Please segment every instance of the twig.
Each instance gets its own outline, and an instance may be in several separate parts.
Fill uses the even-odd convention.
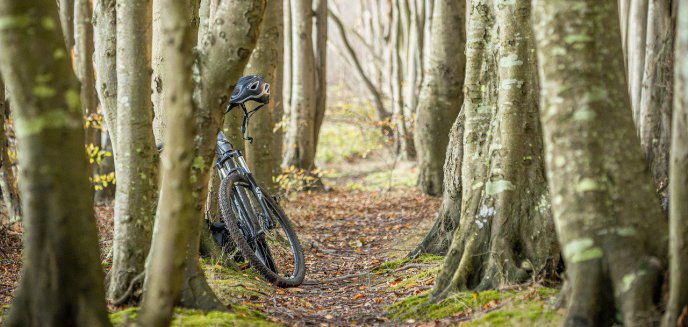
[[[342,276],[336,278],[320,280],[305,281],[301,284],[306,285],[316,285],[330,283],[344,280],[349,279],[365,276],[371,274],[368,272],[364,272],[366,273],[353,274]]]
[[[114,302],[113,301],[113,306],[120,306],[127,302],[127,301],[133,293],[135,284],[139,283],[141,279],[145,276],[145,272],[146,271],[142,272],[133,279],[132,280],[126,292],[118,299]]]

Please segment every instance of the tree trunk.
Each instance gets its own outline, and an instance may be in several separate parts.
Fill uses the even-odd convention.
[[[159,6],[165,9],[165,15],[159,18],[155,43],[160,45],[160,54],[164,55],[164,60],[159,68],[162,83],[172,96],[164,96],[160,104],[169,115],[168,121],[170,130],[165,136],[165,149],[161,163],[162,174],[161,193],[155,225],[155,232],[147,264],[142,307],[139,322],[144,326],[168,326],[171,320],[174,306],[178,301],[181,292],[189,233],[198,217],[195,211],[191,177],[191,169],[193,162],[195,126],[193,119],[195,111],[192,98],[193,86],[192,74],[193,50],[197,36],[197,28],[188,17],[188,12],[193,12],[198,6],[198,0],[160,0]]]
[[[285,136],[286,138],[287,125],[290,120],[291,110],[291,100],[292,78],[293,64],[292,55],[294,51],[292,39],[293,26],[291,10],[291,0],[283,0],[283,19],[284,27],[283,32],[284,40],[284,57],[282,91],[283,107],[284,114],[281,118],[281,122],[280,126],[283,134],[282,146],[283,148],[286,142]],[[283,157],[281,156],[279,164],[281,166]],[[286,149],[282,149],[281,154],[283,155]]]
[[[114,180],[115,164],[114,156],[104,156],[98,167],[98,171],[97,172],[101,178],[105,178],[107,182],[107,186],[103,183],[99,184],[102,188],[101,190],[97,190],[95,194],[95,200],[96,204],[110,204],[115,198],[116,185]],[[106,152],[113,153],[113,145],[111,139],[107,130],[103,131],[100,131],[101,137],[102,151]],[[111,175],[114,179],[109,179]]]
[[[624,62],[626,66],[628,72],[628,38],[629,18],[631,2],[633,0],[618,0],[619,7],[620,27],[621,34],[622,40],[622,44],[624,55]]]
[[[76,0],[57,0],[59,13],[60,22],[62,29],[64,41],[69,53],[71,53],[72,49],[74,46],[74,8],[75,10],[74,1]]]
[[[22,172],[21,188],[25,225],[23,274],[11,308],[4,323],[8,326],[110,326],[104,300],[103,273],[100,265],[97,235],[90,184],[88,180],[88,166],[84,150],[84,133],[77,81],[72,73],[70,59],[59,29],[58,11],[54,0],[18,1],[2,0],[0,4],[0,15],[6,23],[0,31],[0,71],[11,92],[11,100],[14,107],[15,129],[18,140],[19,165]]]
[[[392,22],[390,59],[391,67],[391,85],[393,121],[396,130],[395,137],[396,152],[403,158],[409,158],[413,152],[413,141],[410,135],[405,112],[405,100],[403,92],[404,78],[404,72],[402,56],[405,48],[404,41],[404,25],[402,22],[403,15],[400,6],[400,2],[402,3],[407,0],[394,1]]]
[[[328,30],[328,0],[313,0],[314,24],[315,30],[313,47],[314,47],[315,64],[316,98],[315,111],[314,136],[313,135],[314,144],[313,157],[317,153],[317,149],[320,131],[324,118],[327,107],[327,52]]]
[[[654,187],[635,133],[624,71],[623,56],[616,1],[579,0],[575,1],[560,0],[552,1],[535,0],[534,4],[540,71],[543,85],[541,118],[544,126],[548,179],[553,200],[552,205],[571,289],[564,326],[598,326],[616,324],[631,326],[652,325],[658,321],[657,298],[661,275],[664,270],[667,250],[666,234],[667,226],[655,197]]]
[[[277,28],[280,32],[280,43],[277,47],[277,68],[275,77],[271,84],[272,88],[271,95],[271,99],[274,103],[272,122],[273,135],[272,156],[273,161],[272,166],[272,175],[277,176],[281,174],[281,166],[283,147],[283,134],[282,122],[285,111],[284,91],[285,69],[285,38],[286,34],[284,16],[289,7],[284,5],[284,0],[279,0],[281,17],[276,17],[277,21]]]
[[[628,80],[633,117],[636,124],[639,119],[643,77],[645,66],[646,43],[649,0],[631,0],[628,25],[627,44],[628,51],[627,55],[628,61],[627,68],[628,66],[627,80]]]
[[[9,223],[21,221],[22,214],[20,197],[16,178],[8,152],[10,145],[8,132],[5,128],[6,120],[9,116],[9,104],[6,100],[6,88],[1,78],[0,80],[0,189],[2,193],[2,197],[6,208]]]
[[[113,152],[116,158],[117,154],[116,146],[117,142],[117,97],[116,44],[116,9],[115,0],[94,0],[93,5],[94,42],[95,46],[94,59],[96,74],[96,89],[98,92],[100,106],[104,116],[111,142],[113,146]]]
[[[274,156],[280,155],[273,152],[274,140],[274,131],[273,114],[277,104],[274,97],[266,106],[255,114],[251,119],[250,134],[254,138],[253,143],[245,142],[247,164],[254,174],[259,183],[270,190],[275,190],[274,173]],[[277,82],[277,72],[280,53],[279,49],[282,45],[280,23],[283,16],[281,1],[269,1],[267,5],[260,30],[260,36],[243,75],[260,75],[269,83]],[[271,95],[279,93],[280,89],[271,89]]]
[[[651,170],[657,189],[663,191],[668,187],[669,153],[671,138],[671,123],[673,88],[673,66],[674,56],[673,45],[675,34],[675,14],[671,12],[674,0],[652,0],[649,5],[647,35],[646,57],[637,125],[642,147]],[[662,192],[661,197],[666,197],[666,193]]]
[[[209,287],[199,264],[199,254],[200,233],[208,191],[208,184],[214,158],[217,133],[222,122],[222,115],[226,106],[229,92],[241,75],[258,38],[258,27],[261,22],[265,6],[265,0],[235,0],[220,2],[208,20],[214,22],[208,25],[206,34],[199,38],[194,70],[199,72],[198,81],[193,94],[194,104],[196,108],[196,125],[195,150],[191,178],[194,195],[194,208],[198,218],[190,231],[187,247],[187,256],[185,265],[184,284],[181,300],[181,306],[209,310],[226,310]]]
[[[164,98],[163,78],[162,74],[166,71],[163,68],[164,61],[163,42],[165,38],[161,36],[162,32],[162,21],[163,11],[166,13],[168,9],[164,6],[166,1],[153,1],[152,8],[152,17],[151,68],[152,66],[151,87],[152,91],[151,95],[151,99],[153,106],[154,113],[153,122],[153,130],[156,144],[164,143],[164,133],[167,129],[167,119],[163,104]],[[193,9],[187,8],[189,11],[193,12]]]
[[[115,211],[115,224],[113,242],[113,262],[109,277],[108,298],[115,301],[126,295],[128,289],[136,277],[145,271],[145,262],[150,246],[157,195],[157,153],[152,130],[152,111],[150,97],[150,64],[148,60],[148,49],[147,16],[149,1],[130,1],[117,2],[117,42],[117,79],[118,83],[117,100],[117,132],[118,138],[115,147],[118,154],[115,163],[117,183]]]
[[[669,218],[669,255],[670,261],[669,280],[670,294],[663,323],[663,327],[670,327],[677,326],[677,320],[682,311],[688,306],[688,251],[685,250],[688,246],[688,58],[688,3],[678,1],[676,14],[678,22],[675,58],[673,125],[672,143],[670,165],[669,192],[671,196]]]
[[[309,171],[314,168],[314,163],[316,144],[316,121],[318,100],[316,74],[316,65],[313,45],[312,0],[291,0],[292,26],[292,74],[290,114],[286,137],[286,150],[282,166],[292,166]]]
[[[74,0],[74,38],[75,42],[74,55],[77,77],[80,81],[81,85],[80,95],[83,115],[88,121],[92,122],[98,119],[97,100],[93,63],[94,41],[94,35],[92,21],[92,10],[89,0]],[[102,150],[101,145],[100,130],[93,125],[95,124],[90,124],[86,129],[85,145],[93,147],[99,151]],[[95,162],[91,164],[91,177],[98,171],[98,164]]]
[[[453,210],[439,213],[440,220],[447,215],[460,215],[459,224],[456,230],[444,264],[431,295],[434,302],[444,298],[452,291],[471,289],[482,290],[525,281],[532,277],[551,277],[559,262],[559,252],[551,214],[542,158],[541,131],[538,118],[538,83],[530,17],[530,1],[498,2],[483,0],[472,2],[467,36],[467,61],[464,104],[465,120],[463,133],[453,132],[452,137],[463,135],[463,146],[454,148],[448,156],[445,177],[448,183],[456,183],[454,174],[458,169],[451,163],[460,163],[456,155],[462,153],[460,186],[448,187],[447,191],[461,190],[462,194],[445,194],[442,210]],[[460,213],[451,211],[458,209],[453,199],[461,199]],[[454,131],[461,131],[457,125]]]
[[[464,143],[465,111],[461,110],[451,129],[444,163],[442,201],[439,213],[431,229],[414,251],[407,256],[414,258],[424,253],[430,253],[440,255],[445,255],[451,244],[453,235],[460,222],[462,199],[462,175],[461,171],[464,158]]]
[[[462,92],[465,73],[465,58],[464,54],[465,44],[465,1],[445,0],[440,0],[435,4],[432,37],[433,41],[428,58],[428,65],[417,111],[415,138],[419,169],[418,185],[424,193],[436,196],[442,194],[443,169],[451,125],[457,118],[463,99]]]

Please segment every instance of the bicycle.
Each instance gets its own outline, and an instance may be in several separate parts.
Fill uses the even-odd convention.
[[[228,233],[242,256],[237,258],[247,260],[251,267],[269,282],[281,287],[294,287],[302,284],[305,273],[305,266],[303,250],[291,222],[275,199],[257,183],[246,163],[240,150],[236,149],[220,130],[217,136],[216,154],[217,158],[215,165],[221,179],[219,194],[219,201],[223,223],[209,224],[216,243],[226,249],[224,236],[218,237],[219,233]],[[248,130],[249,120],[252,115],[268,103],[270,86],[260,76],[244,76],[239,81],[232,94],[226,113],[239,106],[244,114],[241,130],[244,139],[253,142]],[[260,103],[255,109],[248,111],[245,104],[250,101],[254,101]]]

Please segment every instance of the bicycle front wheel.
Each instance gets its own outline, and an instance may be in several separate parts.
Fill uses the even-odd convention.
[[[302,248],[291,223],[279,205],[264,191],[260,187],[252,188],[246,176],[236,173],[228,176],[223,179],[220,186],[220,206],[222,215],[230,235],[245,260],[266,280],[280,287],[294,287],[300,285],[303,281],[305,273],[304,257]]]

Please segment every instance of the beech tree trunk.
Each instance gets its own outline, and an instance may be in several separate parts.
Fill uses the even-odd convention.
[[[619,324],[629,326],[654,325],[659,319],[657,297],[661,276],[666,264],[667,242],[667,224],[656,201],[654,187],[635,133],[624,71],[622,46],[616,1],[571,0],[535,1],[534,5],[541,78],[543,85],[541,118],[544,126],[548,179],[553,200],[552,205],[571,288],[564,326],[597,326]]]
[[[69,54],[62,38],[57,7],[54,0],[19,1],[2,0],[0,4],[0,15],[5,23],[0,32],[0,71],[11,92],[18,143],[19,166],[22,172],[21,188],[25,224],[23,273],[12,306],[4,323],[8,326],[110,326],[104,299],[103,275],[99,260],[98,244],[87,162],[84,150],[84,133],[79,96],[79,85],[72,72]]]
[[[395,138],[396,152],[403,158],[411,158],[415,155],[413,147],[413,140],[410,134],[405,107],[405,100],[403,91],[404,79],[404,72],[402,55],[404,55],[405,43],[404,33],[405,29],[402,19],[403,13],[400,7],[400,3],[407,0],[393,1],[391,29],[390,60],[391,73],[390,86],[392,98],[392,108],[393,115],[392,120],[396,131]]]
[[[284,48],[283,80],[282,84],[283,84],[282,96],[283,102],[283,117],[281,117],[282,124],[280,126],[283,132],[283,140],[282,145],[286,144],[286,135],[287,125],[290,120],[291,108],[292,69],[293,65],[292,55],[293,53],[293,44],[292,40],[293,26],[291,10],[291,0],[283,0],[283,22],[284,26],[283,30]],[[280,167],[283,159],[280,155]],[[285,152],[282,148],[281,155]]]
[[[642,90],[642,85],[645,67],[646,42],[647,30],[649,0],[631,0],[628,25],[627,46],[628,51],[627,55],[628,61],[627,65],[628,73],[627,73],[631,103],[634,121],[638,123],[640,112],[640,105]]]
[[[60,20],[60,22],[66,47],[70,53],[74,45],[74,8],[75,10],[74,1],[76,0],[57,0]]]
[[[670,261],[669,268],[669,298],[663,323],[663,327],[670,327],[677,326],[677,320],[680,315],[688,306],[688,243],[688,2],[677,2],[678,11],[675,11],[678,22],[676,44],[674,76],[674,88],[673,127],[670,168],[669,192],[671,196],[669,218],[669,255]]]
[[[292,47],[291,92],[289,120],[285,143],[286,148],[282,166],[292,166],[309,171],[314,168],[314,163],[317,139],[315,140],[317,124],[316,119],[318,115],[318,97],[316,63],[313,40],[313,15],[312,0],[290,0],[291,6],[292,36],[291,34]]]
[[[313,5],[315,34],[313,35],[315,63],[316,95],[314,135],[314,146],[313,155],[317,154],[317,149],[320,131],[324,118],[327,107],[327,53],[328,31],[328,0],[313,0]]]
[[[163,68],[164,59],[163,44],[164,37],[157,37],[162,35],[162,22],[163,12],[167,12],[165,1],[153,1],[151,14],[152,18],[151,65],[152,69],[151,84],[152,93],[151,94],[151,99],[153,106],[154,113],[153,122],[153,131],[156,144],[163,143],[165,138],[164,134],[167,129],[167,116],[163,106],[164,96],[163,79],[162,75],[165,71]],[[195,9],[187,8],[187,10],[193,13]]]
[[[208,25],[201,24],[200,29],[207,32],[199,38],[194,70],[199,72],[198,80],[193,95],[194,104],[197,109],[195,117],[196,126],[195,149],[191,176],[194,198],[194,207],[197,218],[189,232],[182,296],[180,301],[182,306],[207,310],[227,310],[209,287],[199,263],[199,246],[205,206],[208,192],[208,183],[215,153],[216,137],[222,122],[222,116],[228,100],[228,93],[242,74],[258,38],[258,28],[262,20],[266,0],[235,0],[220,2],[207,17]],[[210,0],[202,0],[200,14],[202,23],[204,20],[204,2]]]
[[[92,10],[89,0],[74,0],[74,38],[75,42],[74,53],[77,76],[81,84],[81,101],[83,116],[91,120],[96,119],[98,115],[97,107],[98,103],[95,87],[95,80],[93,64],[94,40],[94,35],[92,21]],[[100,130],[94,127],[90,127],[86,129],[85,144],[94,146],[100,149],[101,145]],[[95,173],[97,169],[97,164],[92,164],[92,172]]]
[[[171,320],[174,306],[178,301],[181,293],[188,240],[198,215],[195,211],[191,175],[191,168],[193,163],[195,127],[194,120],[195,110],[192,97],[193,87],[192,73],[193,55],[192,51],[197,37],[197,28],[188,17],[188,12],[193,12],[200,2],[196,0],[160,0],[158,6],[165,8],[165,15],[158,18],[159,29],[153,29],[161,34],[155,34],[156,42],[161,45],[160,52],[164,56],[164,60],[159,68],[166,92],[173,96],[164,96],[161,104],[167,113],[170,132],[165,134],[165,149],[162,155],[161,165],[162,173],[161,193],[153,240],[147,263],[142,308],[138,321],[144,326],[168,326]]]
[[[511,2],[478,0],[472,1],[468,25],[466,55],[467,59],[464,104],[465,120],[456,122],[451,138],[463,136],[463,146],[457,146],[461,140],[450,140],[451,150],[447,157],[445,173],[445,186],[449,183],[438,218],[453,217],[454,224],[458,223],[446,258],[431,295],[433,301],[441,300],[454,291],[473,289],[482,290],[525,281],[532,277],[551,277],[559,263],[559,249],[554,231],[542,157],[541,131],[538,118],[538,98],[539,90],[530,16],[530,0],[519,0]],[[460,170],[460,182],[455,179]]]
[[[260,36],[243,75],[260,75],[271,85],[271,101],[253,116],[250,123],[250,134],[254,138],[253,143],[245,142],[247,164],[254,174],[259,183],[270,190],[274,190],[275,184],[272,178],[277,176],[274,170],[275,155],[279,157],[279,153],[273,151],[275,133],[273,131],[274,127],[273,116],[277,105],[276,96],[281,90],[276,87],[278,66],[280,53],[279,49],[282,45],[280,25],[283,15],[282,1],[268,1],[268,2],[260,29]]]
[[[118,302],[133,282],[135,278],[145,270],[145,262],[150,246],[157,196],[157,153],[152,130],[152,110],[150,98],[150,65],[148,57],[148,49],[147,14],[150,1],[124,0],[117,3],[117,16],[116,35],[117,53],[116,57],[118,89],[117,94],[117,141],[115,145],[118,154],[115,164],[117,182],[115,212],[115,224],[113,240],[113,260],[109,278],[108,298]]]
[[[673,46],[675,35],[675,17],[673,0],[654,0],[649,3],[646,45],[646,56],[637,123],[641,144],[646,156],[657,190],[664,191],[668,187],[669,153],[671,141],[671,122],[673,95],[673,69],[674,55]],[[666,191],[659,195],[666,198]]]
[[[414,135],[418,159],[418,168],[419,172],[418,185],[424,193],[437,196],[442,194],[443,176],[443,166],[449,140],[449,132],[459,113],[463,99],[463,81],[465,74],[465,58],[464,54],[465,44],[465,1],[445,0],[438,0],[435,5],[432,32],[433,43],[430,47],[428,65],[417,111],[416,126]]]
[[[113,148],[113,153],[116,158],[117,152],[116,146],[117,142],[117,85],[116,54],[117,50],[116,43],[116,9],[115,0],[94,0],[93,7],[94,42],[95,46],[94,59],[96,78],[96,89],[98,94],[101,110],[104,114],[104,118]]]
[[[8,217],[9,223],[20,221],[22,216],[21,203],[16,177],[12,166],[8,152],[10,146],[8,133],[5,127],[6,120],[9,116],[9,106],[6,100],[6,88],[1,78],[0,81],[0,188]]]

